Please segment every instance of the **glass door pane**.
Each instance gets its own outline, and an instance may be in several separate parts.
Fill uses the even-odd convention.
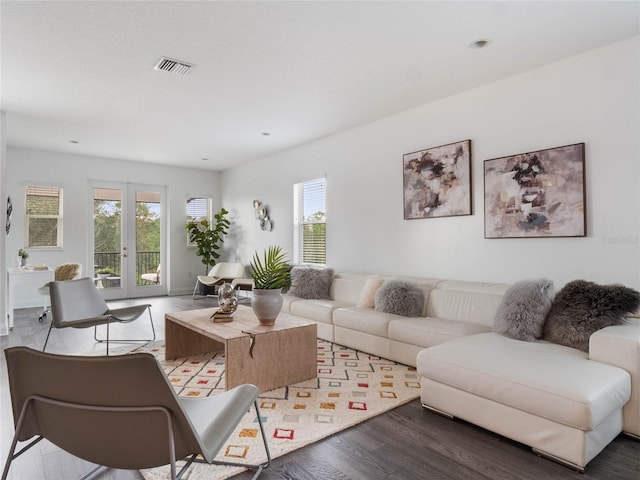
[[[94,280],[106,300],[162,295],[167,294],[166,275],[162,267],[164,260],[165,231],[163,218],[165,187],[106,182],[94,182],[91,186],[91,193],[93,197],[92,236],[90,243],[94,250],[89,254],[94,265],[89,265],[88,272],[93,271]]]
[[[166,274],[163,268],[164,260],[164,240],[165,236],[164,205],[165,187],[161,186],[127,184],[130,209],[128,234],[126,238],[126,246],[131,246],[124,251],[127,261],[128,281],[127,298],[167,295]]]
[[[123,217],[122,213],[123,201],[122,190],[114,188],[93,188],[93,266],[94,280],[99,289],[112,289],[121,290],[123,286],[122,244],[123,234]],[[105,298],[115,298],[122,297],[121,293],[112,292]]]
[[[161,192],[145,191],[136,191],[136,261],[136,286],[148,287],[162,284],[160,256],[161,244]]]

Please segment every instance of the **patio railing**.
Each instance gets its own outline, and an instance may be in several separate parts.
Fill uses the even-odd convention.
[[[141,274],[146,273],[155,272],[160,262],[160,251],[141,251],[136,253],[136,286],[149,285],[149,283],[141,279]],[[121,276],[121,256],[120,252],[94,252],[94,262],[95,270],[103,268],[107,268],[114,272],[114,276]],[[105,280],[103,283],[105,287],[110,287],[119,286],[119,280]]]

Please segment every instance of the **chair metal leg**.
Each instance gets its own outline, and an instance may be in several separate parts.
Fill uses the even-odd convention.
[[[15,449],[17,445],[18,430],[16,430],[12,443],[2,475],[1,480],[6,480],[10,466],[13,460],[42,440],[43,440],[43,437],[38,437],[20,450],[18,453],[14,454]]]
[[[97,326],[94,326],[94,340],[98,343],[107,343],[107,356],[109,348],[108,346],[109,342],[116,343],[134,343],[156,341],[156,334],[150,307],[147,307],[147,311],[149,316],[152,332],[153,335],[151,339],[109,339],[109,326],[111,322],[106,322],[107,328],[107,335],[106,339],[98,338],[97,333]],[[121,322],[124,323],[130,323],[128,322]]]
[[[81,480],[89,480],[101,474],[105,471],[109,469],[108,467],[100,465],[98,465],[80,479]]]
[[[1,480],[6,480],[12,461],[21,455],[42,440],[44,437],[39,436],[21,449],[16,453],[14,453],[18,442],[18,437],[21,431],[24,420],[33,400],[31,399],[27,399],[23,406],[15,428],[15,432],[7,458],[7,460],[2,475]]]
[[[46,348],[49,338],[51,332],[53,327],[53,318],[49,328],[46,339],[44,344],[43,349],[42,351],[44,352]]]
[[[187,458],[185,465],[181,468],[179,472],[175,477],[176,480],[181,480],[182,476],[188,469],[191,465],[197,458],[197,454],[194,454]],[[175,465],[171,468],[175,469]],[[175,472],[172,471],[172,476]]]
[[[200,282],[197,278],[194,288],[192,296],[192,299],[195,300],[199,299],[206,298],[206,296],[200,296],[196,297],[196,292],[197,292]]]
[[[199,285],[203,285],[205,287],[215,287],[220,285],[220,283],[216,283],[208,285],[207,284],[203,284],[198,280],[197,279],[192,296],[192,300],[197,300],[206,298],[211,297],[215,297],[219,296],[215,293],[213,294],[209,294],[201,295],[199,293],[197,297],[196,295],[197,290],[198,292],[198,287]]]
[[[257,400],[255,400],[254,405],[262,438],[266,453],[267,461],[261,464],[248,464],[236,462],[214,461],[210,464],[229,466],[234,466],[241,467],[256,471],[252,479],[253,480],[257,479],[265,468],[269,467],[271,461],[271,457],[266,435],[258,406]],[[197,459],[196,462],[203,463],[208,463],[204,460]]]

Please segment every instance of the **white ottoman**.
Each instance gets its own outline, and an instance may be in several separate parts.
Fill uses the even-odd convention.
[[[532,447],[535,452],[580,470],[622,431],[622,407],[630,398],[631,383],[629,374],[624,369],[588,359],[588,355],[575,349],[545,342],[523,342],[493,333],[484,333],[466,337],[422,350],[417,357],[417,370],[421,378],[421,399],[423,406],[460,418]]]

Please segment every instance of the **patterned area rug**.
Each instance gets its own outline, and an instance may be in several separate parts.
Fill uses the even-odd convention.
[[[331,435],[419,397],[419,383],[416,369],[318,339],[318,378],[261,394],[257,402],[263,419],[272,457],[275,458]],[[169,361],[164,360],[164,342],[155,342],[133,350],[155,354],[163,367],[179,396],[211,396],[224,390],[224,357],[222,353],[204,355]],[[254,409],[245,417],[218,455],[217,459],[238,462],[261,463],[266,459]],[[242,472],[242,468],[200,464],[194,464],[184,476],[183,480],[203,480],[224,479]],[[170,478],[169,467],[161,467],[140,472],[146,480],[165,480]]]

